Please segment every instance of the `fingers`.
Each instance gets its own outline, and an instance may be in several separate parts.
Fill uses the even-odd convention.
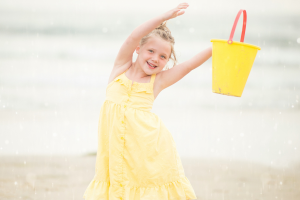
[[[171,19],[173,18],[181,15],[185,13],[185,11],[180,9],[185,9],[190,5],[187,3],[182,3],[180,4],[175,8],[169,11],[172,13],[171,16],[170,16],[166,18]]]
[[[182,3],[178,5],[177,8],[180,9],[185,9],[190,5],[187,3]]]
[[[179,16],[185,13],[185,12],[186,11],[182,10],[178,12],[177,11],[177,16]]]

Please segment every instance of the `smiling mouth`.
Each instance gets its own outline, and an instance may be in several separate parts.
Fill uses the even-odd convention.
[[[147,63],[150,68],[154,68],[153,69],[157,67],[157,66],[152,65],[154,66],[152,66],[149,62],[148,64],[148,60]]]

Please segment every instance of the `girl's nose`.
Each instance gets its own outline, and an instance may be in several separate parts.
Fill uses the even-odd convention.
[[[158,56],[153,56],[152,59],[153,62],[157,63],[158,61]]]

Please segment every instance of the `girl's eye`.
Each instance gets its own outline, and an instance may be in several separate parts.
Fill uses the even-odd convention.
[[[150,50],[148,51],[152,52],[154,51]]]
[[[164,58],[165,58],[165,56],[161,56]]]

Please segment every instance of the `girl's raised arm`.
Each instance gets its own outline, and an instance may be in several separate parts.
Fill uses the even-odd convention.
[[[174,18],[180,15],[184,14],[184,10],[180,10],[188,7],[188,3],[181,3],[175,8],[150,20],[142,24],[133,30],[133,31],[125,41],[122,45],[118,53],[114,63],[114,68],[117,68],[126,64],[131,64],[133,54],[140,41],[142,38],[153,30],[163,22],[172,18]]]
[[[212,47],[208,47],[194,56],[188,60],[173,67],[171,69],[160,72],[159,78],[160,80],[161,90],[162,90],[170,86],[175,83],[181,79],[190,72],[201,65],[206,61],[212,56]]]

